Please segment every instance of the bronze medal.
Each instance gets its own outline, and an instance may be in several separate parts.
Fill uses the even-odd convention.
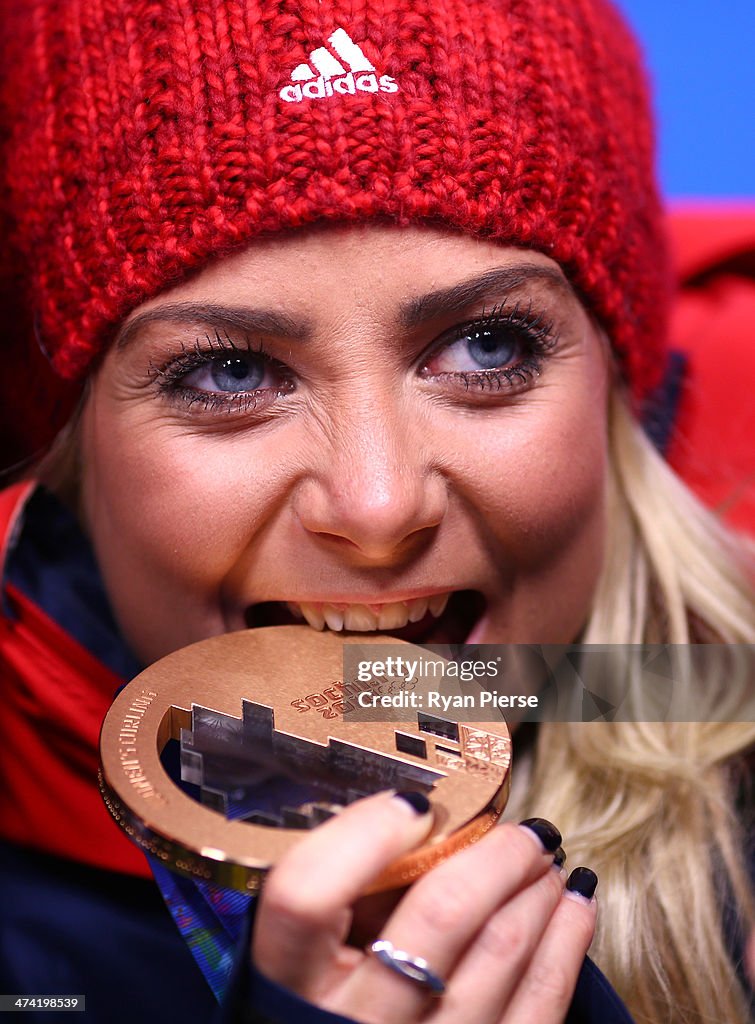
[[[452,722],[406,710],[406,722],[351,721],[348,714],[360,685],[343,678],[343,645],[366,642],[364,634],[319,633],[306,626],[280,626],[239,632],[212,638],[170,654],[140,674],[120,692],[107,715],[101,733],[101,789],[110,813],[135,843],[179,873],[247,892],[257,892],[267,871],[306,832],[354,800],[388,788],[425,791],[434,809],[434,828],[426,842],[391,865],[368,890],[373,893],[407,885],[444,858],[482,836],[501,816],[510,788],[511,739],[504,723]],[[196,786],[199,799],[182,790],[167,774],[161,757],[171,739],[180,743],[182,781]],[[369,637],[369,644],[400,644],[392,637]],[[418,650],[425,659],[437,656]]]

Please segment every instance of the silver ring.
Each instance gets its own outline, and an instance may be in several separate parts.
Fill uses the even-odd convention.
[[[446,986],[442,979],[432,970],[425,959],[412,957],[404,951],[395,949],[392,943],[386,940],[377,940],[369,947],[369,952],[377,958],[382,964],[406,978],[417,983],[430,990],[433,995],[438,996],[442,995],[445,990]]]

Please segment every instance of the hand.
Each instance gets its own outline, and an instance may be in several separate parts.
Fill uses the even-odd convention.
[[[431,829],[431,814],[417,813],[403,797],[382,793],[357,802],[313,832],[279,862],[266,880],[256,917],[252,956],[261,973],[319,1006],[369,1024],[408,1024],[421,1020],[433,1024],[560,1024],[566,1015],[580,968],[594,932],[596,903],[575,893],[564,893],[564,872],[553,868],[554,859],[531,828],[506,823],[431,870],[401,896],[379,934],[413,957],[424,957],[446,984],[445,995],[436,1000],[420,985],[401,976],[362,951],[346,945],[358,897],[396,857],[420,843]]]

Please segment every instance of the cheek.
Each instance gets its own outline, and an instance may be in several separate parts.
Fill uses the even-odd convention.
[[[590,425],[581,418],[573,423],[560,417],[556,429],[549,429],[549,422],[543,423],[543,429],[530,431],[521,439],[515,430],[505,446],[503,454],[505,462],[501,478],[503,484],[498,511],[503,529],[527,540],[529,547],[519,552],[519,560],[526,563],[554,557],[570,540],[580,537],[602,508],[606,467],[606,448],[602,421]]]
[[[587,400],[579,402],[545,403],[530,408],[519,417],[510,417],[504,430],[485,430],[476,437],[476,451],[489,472],[475,476],[475,503],[483,511],[490,549],[498,566],[504,594],[507,638],[520,642],[571,642],[583,625],[602,566],[605,531],[605,489],[607,469],[607,442],[604,404]]]
[[[201,579],[209,575],[214,578],[248,541],[258,521],[265,519],[283,489],[282,467],[265,445],[256,444],[251,452],[248,444],[190,436],[161,436],[153,430],[143,437],[131,435],[119,449],[120,456],[97,458],[90,503],[95,531],[113,530],[125,547],[137,550],[141,558],[159,563],[163,571]]]
[[[110,415],[103,402],[103,408],[94,407],[85,420],[85,467],[83,489],[85,517],[116,616],[137,655],[147,662],[199,638],[225,630],[220,596],[225,577],[245,554],[261,525],[285,499],[287,472],[271,443],[257,438],[253,445],[225,437],[176,432],[174,425],[131,415]]]

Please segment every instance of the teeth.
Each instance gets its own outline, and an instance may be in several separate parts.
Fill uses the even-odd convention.
[[[302,603],[299,607],[301,614],[310,626],[317,630],[322,631],[325,626],[325,618],[320,607],[316,605],[307,603]],[[288,603],[290,608],[293,603]]]
[[[428,599],[420,598],[409,603],[409,622],[416,622],[423,618],[427,614],[429,603]]]
[[[378,627],[378,618],[373,611],[363,605],[354,605],[347,607],[344,613],[344,629],[355,631],[375,631]]]
[[[408,604],[403,602],[397,602],[384,605],[381,609],[379,616],[378,625],[381,630],[388,630],[401,628],[406,625],[409,619],[409,615]]]
[[[427,598],[419,598],[408,601],[386,603],[382,605],[302,603],[287,602],[287,606],[293,615],[304,619],[312,628],[322,631],[326,626],[333,631],[348,630],[366,632],[398,630],[410,622],[419,622],[429,611],[436,619],[443,615],[451,593],[446,593]]]
[[[333,606],[326,604],[323,608],[323,612],[328,628],[334,631],[342,631],[344,623],[344,613]]]

